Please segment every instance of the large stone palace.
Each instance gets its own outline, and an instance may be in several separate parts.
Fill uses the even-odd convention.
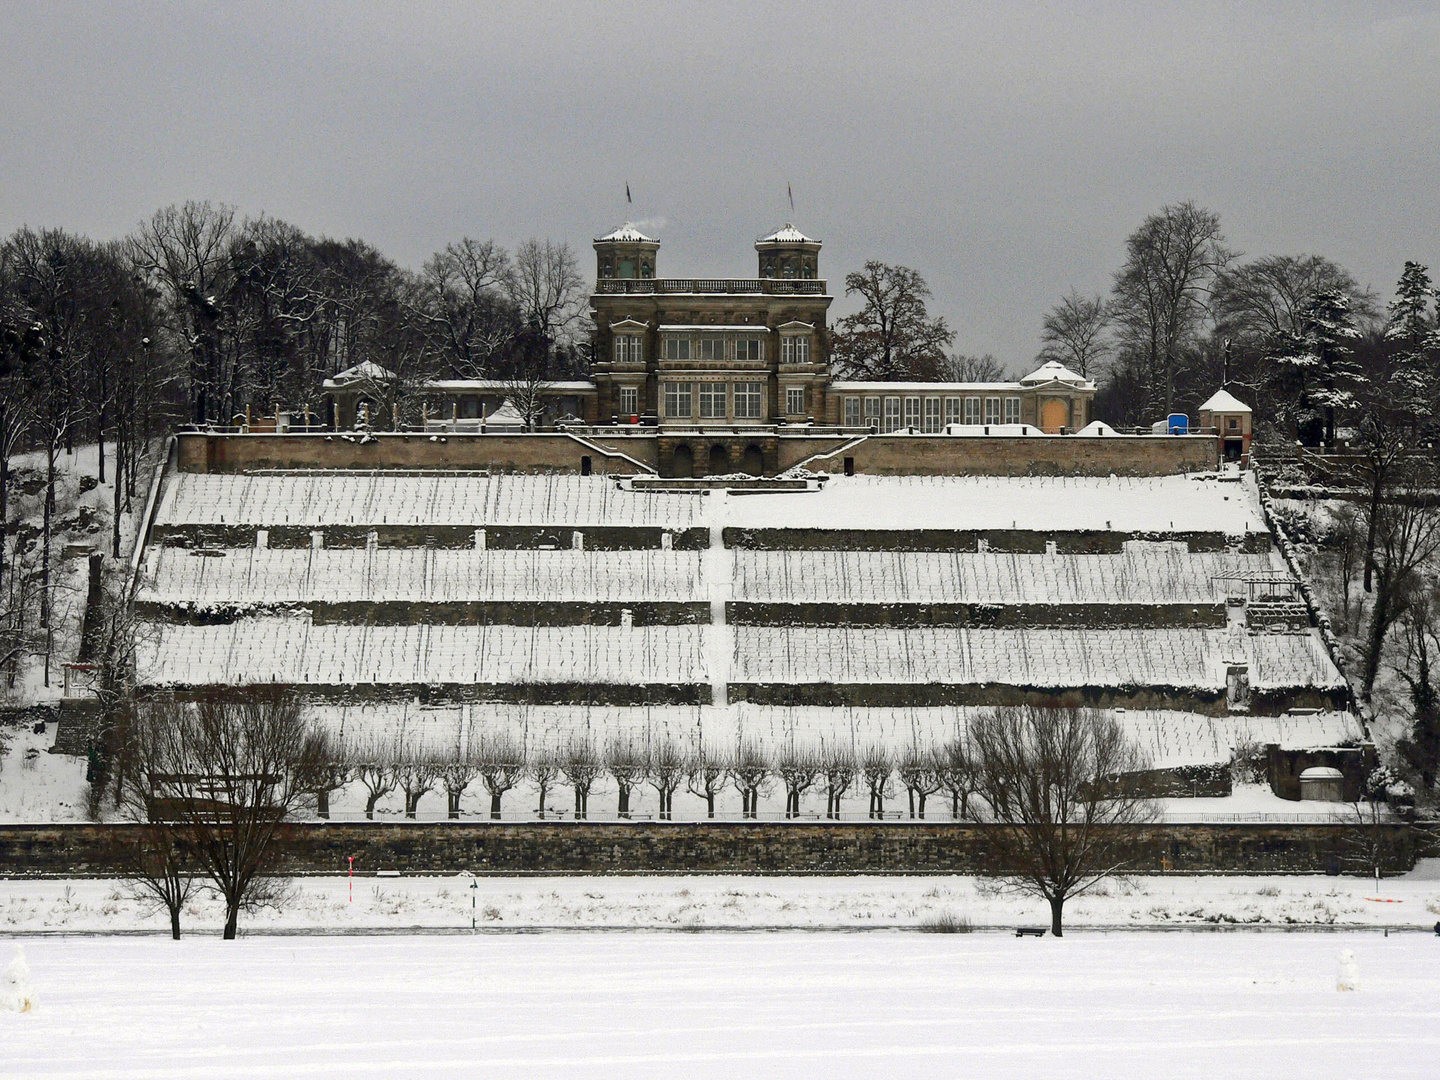
[[[1214,467],[1222,460],[1241,460],[1248,449],[1250,410],[1223,391],[1202,408],[1203,431],[1191,429],[1177,441],[1115,432],[1094,417],[1095,383],[1053,361],[1013,382],[872,382],[835,379],[830,362],[827,320],[833,297],[819,273],[820,242],[788,224],[756,241],[757,278],[660,278],[657,241],[629,223],[595,240],[596,280],[589,307],[593,329],[591,378],[524,385],[501,379],[436,380],[419,385],[426,436],[551,434],[561,440],[541,446],[490,442],[483,458],[504,468],[610,469],[600,458],[619,452],[622,467],[640,466],[672,479],[746,473],[770,476],[797,467],[885,473],[1150,475]],[[369,360],[326,380],[327,429],[400,428],[377,414],[376,383],[394,376]],[[470,456],[454,447],[429,454],[459,461]]]

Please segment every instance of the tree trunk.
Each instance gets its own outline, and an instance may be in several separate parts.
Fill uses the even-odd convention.
[[[925,818],[925,811],[927,794],[923,790],[918,793],[918,818],[922,820]]]
[[[450,819],[458,819],[460,816],[460,804],[461,792],[457,791],[447,791],[447,814]]]
[[[1064,897],[1052,897],[1050,903],[1052,916],[1051,931],[1053,935],[1058,938],[1063,936],[1062,919],[1062,912],[1064,901]]]
[[[405,814],[407,818],[414,819],[416,815],[420,793],[415,793],[405,792]]]
[[[491,792],[490,817],[493,819],[500,819],[502,815],[501,810],[501,794],[497,792]]]
[[[618,789],[618,816],[622,818],[629,818],[630,814],[630,808],[629,804],[630,796],[630,790],[628,786],[621,784]]]
[[[708,818],[712,819],[716,816],[715,801],[715,796],[713,792],[707,792],[707,814]]]
[[[1365,696],[1369,698],[1378,674],[1384,640],[1389,627],[1389,610],[1390,604],[1389,585],[1375,594],[1371,626],[1367,642],[1362,684]]]
[[[373,820],[374,816],[374,811],[380,797],[380,795],[372,792],[367,798],[365,812],[367,820]]]
[[[322,819],[327,819],[330,817],[329,794],[329,789],[322,788],[316,791],[316,806],[317,816]]]
[[[223,933],[223,940],[234,940],[237,934],[238,914],[238,901],[227,901],[226,920]]]
[[[172,904],[169,909],[172,939],[177,941],[181,939],[180,908],[179,904]]]
[[[1372,585],[1373,579],[1375,542],[1376,542],[1377,520],[1381,503],[1382,487],[1381,477],[1378,471],[1372,489],[1366,543],[1363,587],[1365,592],[1369,593],[1373,591]],[[1346,589],[1348,602],[1348,581],[1346,581]]]

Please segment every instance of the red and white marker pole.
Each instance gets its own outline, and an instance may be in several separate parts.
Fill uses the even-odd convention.
[[[353,865],[355,860],[355,856],[348,856],[347,858],[349,865],[349,902],[353,904]]]

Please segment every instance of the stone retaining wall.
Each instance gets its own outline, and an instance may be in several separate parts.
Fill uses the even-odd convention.
[[[699,822],[570,822],[294,823],[281,829],[282,870],[293,873],[344,873],[351,855],[358,873],[392,870],[411,873],[591,873],[595,874],[678,873],[835,874],[1002,873],[996,826],[960,823]],[[1333,873],[1342,869],[1346,826],[1321,824],[1179,824],[1148,827],[1136,836],[1128,869],[1134,872]],[[0,825],[0,876],[115,876],[119,871],[124,825]],[[1383,826],[1386,871],[1401,872],[1414,868],[1416,833],[1403,826]]]

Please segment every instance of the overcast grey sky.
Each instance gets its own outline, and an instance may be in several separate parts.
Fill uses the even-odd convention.
[[[840,294],[843,275],[870,257],[910,265],[925,274],[961,348],[1020,367],[1036,353],[1040,316],[1064,290],[1105,291],[1129,231],[1163,204],[1189,198],[1219,213],[1231,244],[1248,254],[1316,252],[1334,258],[1388,299],[1405,258],[1440,264],[1440,4],[907,4],[370,3],[242,4],[0,3],[0,229],[56,225],[108,239],[169,202],[205,198],[284,218],[315,234],[362,237],[409,267],[462,234],[514,243],[533,234],[568,241],[591,273],[589,241],[631,215],[661,239],[660,274],[754,276],[753,239],[787,219],[826,242],[820,269]]]

